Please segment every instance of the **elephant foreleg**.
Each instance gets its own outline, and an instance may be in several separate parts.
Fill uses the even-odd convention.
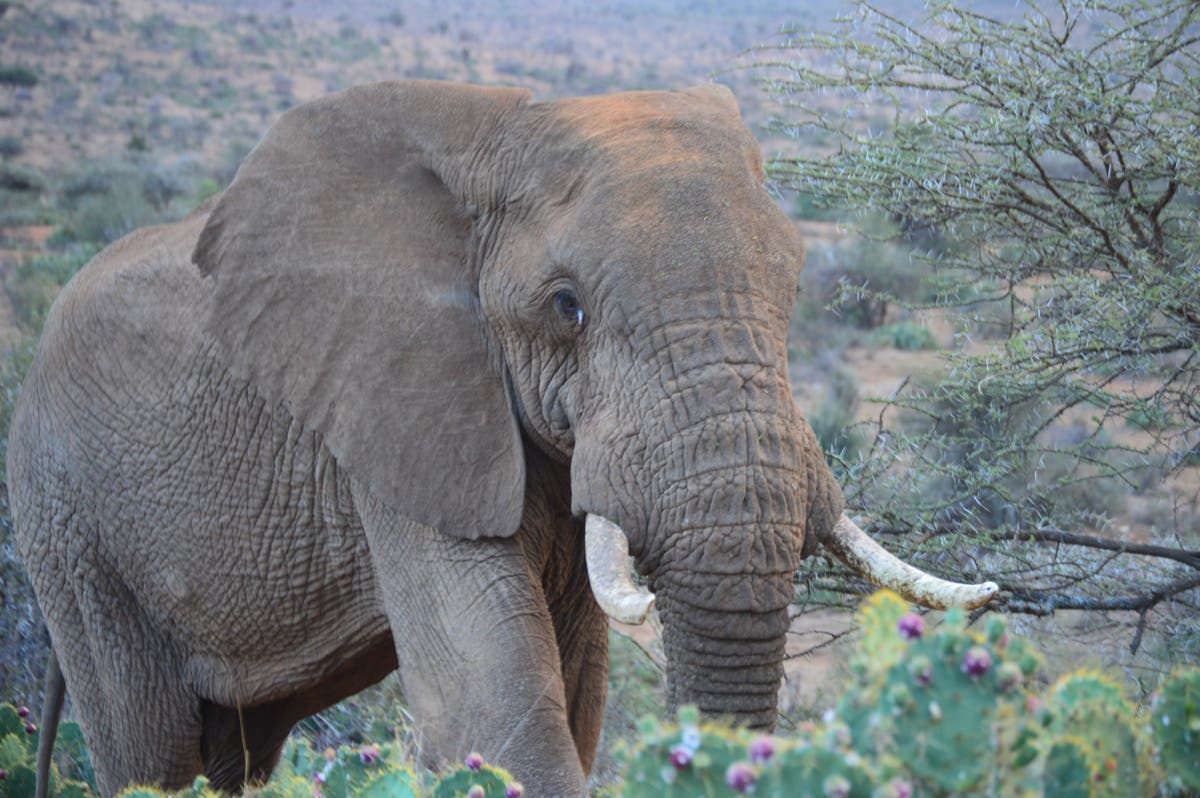
[[[585,794],[584,772],[568,720],[568,703],[553,622],[543,593],[519,543],[513,539],[460,540],[400,518],[368,497],[356,495],[382,600],[392,628],[403,689],[418,730],[423,757],[430,765],[459,760],[472,750],[508,770],[526,785],[528,795],[568,796]]]

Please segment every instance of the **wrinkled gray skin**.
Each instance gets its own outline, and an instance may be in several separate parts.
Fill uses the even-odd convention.
[[[179,223],[137,232],[105,250],[72,281],[54,306],[12,425],[9,469],[18,538],[106,795],[133,781],[180,787],[201,771],[229,790],[243,783],[242,708],[252,781],[268,776],[292,724],[398,670],[428,761],[455,760],[471,749],[511,770],[537,796],[580,795],[595,752],[606,694],[606,620],[591,595],[583,559],[582,514],[599,513],[626,529],[637,566],[655,590],[664,628],[670,699],[764,728],[774,723],[794,569],[840,515],[841,496],[788,386],[785,337],[803,253],[792,227],[764,191],[760,152],[728,92],[718,87],[532,103],[524,91],[402,81],[355,88],[292,110],[268,133],[223,196]]]

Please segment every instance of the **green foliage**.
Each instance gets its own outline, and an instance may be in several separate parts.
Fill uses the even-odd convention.
[[[213,179],[198,162],[187,159],[161,162],[148,153],[128,151],[121,156],[92,161],[69,172],[62,179],[57,193],[62,222],[52,242],[58,245],[74,242],[83,244],[104,245],[139,227],[180,218],[220,188]]]
[[[31,167],[7,163],[0,163],[0,189],[17,192],[37,192],[42,190],[44,186],[44,176],[37,170]],[[8,137],[2,137],[0,141],[0,155],[7,155],[5,144]]]
[[[836,468],[840,468],[842,464],[857,457],[863,443],[862,436],[856,427],[856,415],[859,403],[857,382],[852,374],[844,369],[834,368],[828,372],[828,383],[807,416],[809,423],[822,447]]]
[[[810,256],[807,290],[861,327],[883,324],[892,304],[932,307],[960,320],[960,344],[933,385],[903,390],[888,400],[869,458],[846,473],[847,501],[895,531],[1102,530],[1117,500],[1194,464],[1200,425],[1200,326],[1200,142],[1194,109],[1200,86],[1195,33],[1200,7],[1192,0],[1057,3],[1026,0],[1007,13],[984,14],[948,0],[931,1],[917,19],[860,1],[824,31],[808,22],[785,30],[778,45],[754,51],[765,84],[785,107],[778,129],[812,146],[770,165],[772,177],[813,205],[850,209],[897,226],[897,236],[871,234]],[[1111,567],[1074,547],[1030,547],[971,533],[975,553],[1015,575],[1010,610],[1116,607],[1125,596],[1172,596],[1195,587],[1172,563],[1116,557]],[[1195,547],[1195,520],[1185,514],[1158,532],[1167,545],[1185,551]],[[912,292],[880,281],[907,259],[919,282]],[[979,346],[980,323],[995,340]],[[870,121],[890,117],[886,130]],[[929,423],[908,426],[919,415]]]
[[[17,323],[25,330],[31,333],[40,333],[43,323],[53,301],[62,287],[96,252],[98,248],[95,244],[76,245],[61,253],[41,255],[25,258],[4,282],[4,289],[12,305]],[[6,422],[2,431],[7,432]]]
[[[39,735],[33,723],[33,715],[23,718],[18,714],[18,709],[8,704],[0,704],[0,768],[6,775],[0,781],[0,798],[34,798],[36,782],[36,755]],[[49,794],[52,798],[80,798],[90,792],[95,795],[94,779],[89,762],[85,769],[77,767],[75,762],[69,760],[67,768],[61,768],[63,759],[57,750],[55,760],[51,767]],[[59,734],[82,739],[77,724],[67,721],[60,726]],[[86,774],[90,781],[79,779]],[[86,751],[82,755],[86,760]]]
[[[938,348],[938,342],[934,333],[926,326],[916,321],[910,320],[902,320],[879,328],[874,331],[871,337],[876,344],[886,346],[905,351],[931,350]]]
[[[17,65],[0,65],[0,83],[9,86],[31,88],[39,83],[37,73],[28,67]]]
[[[831,247],[816,248],[809,254],[801,279],[803,291],[812,295],[841,323],[867,330],[884,325],[892,307],[922,304],[932,297],[932,289],[926,278],[927,267],[903,245],[903,232],[896,225],[878,216],[866,215],[861,218],[857,227],[862,236],[844,240]]]
[[[20,155],[24,152],[24,143],[21,138],[11,135],[0,136],[0,157],[7,159],[16,157]]]

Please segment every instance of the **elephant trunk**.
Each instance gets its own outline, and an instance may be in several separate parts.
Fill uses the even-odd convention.
[[[721,577],[706,576],[698,581],[677,582],[671,579],[659,580],[657,593],[663,629],[663,645],[668,664],[667,698],[671,707],[694,703],[704,714],[755,728],[771,729],[776,719],[777,695],[782,677],[789,618],[787,608],[793,589],[790,573],[767,576]],[[729,594],[731,582],[753,584],[754,592],[781,598],[767,601],[761,609],[746,607],[717,609],[705,598]]]

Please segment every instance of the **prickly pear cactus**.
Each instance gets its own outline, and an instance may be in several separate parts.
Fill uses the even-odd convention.
[[[651,719],[643,720],[640,742],[625,754],[629,767],[621,793],[624,798],[646,798],[662,796],[734,796],[751,793],[757,797],[826,796],[830,798],[870,797],[879,780],[860,757],[848,748],[845,728],[805,726],[788,739],[701,724],[695,707],[682,707],[678,726],[664,726]],[[911,787],[906,794],[902,783],[898,795],[911,795]]]
[[[36,783],[36,756],[39,734],[31,713],[27,708],[2,704],[0,708],[0,798],[34,798]],[[79,798],[91,790],[87,783],[63,776],[56,765],[51,765],[48,793],[53,798]],[[90,763],[83,754],[87,769],[71,770],[68,775],[73,776],[80,773],[90,776]],[[74,724],[69,724],[77,734],[79,728]]]
[[[416,788],[415,779],[411,771],[404,769],[389,769],[380,773],[368,781],[364,787],[358,792],[358,798],[416,798]]]
[[[54,747],[54,758],[61,774],[64,778],[95,787],[95,775],[80,725],[73,721],[62,721],[58,729]]]
[[[396,774],[389,783],[416,783],[412,771],[404,766],[406,752],[395,742],[333,748],[318,751],[302,739],[293,736],[287,741],[271,780],[255,793],[261,798],[351,798],[362,793],[374,781],[385,774]]]
[[[1173,674],[1161,687],[1153,701],[1152,718],[1153,733],[1159,749],[1161,762],[1168,773],[1176,774],[1185,786],[1200,792],[1200,670],[1193,669]]]
[[[441,776],[431,794],[433,798],[521,798],[524,789],[505,770],[487,765],[479,754],[472,753],[466,757],[462,766]]]
[[[1092,794],[1100,798],[1133,798],[1152,795],[1155,791],[1155,770],[1145,735],[1137,721],[1134,707],[1126,700],[1120,685],[1098,672],[1080,671],[1064,676],[1050,689],[1044,711],[1043,722],[1049,732],[1059,739],[1067,738],[1075,742],[1084,754],[1091,776]]]
[[[172,793],[170,798],[223,798],[222,794],[211,788],[207,779],[199,776],[187,789]],[[125,789],[118,794],[117,798],[164,798],[164,794],[159,788],[152,786],[134,786]]]
[[[855,685],[845,694],[835,714],[847,725],[854,748],[863,756],[892,759],[920,788],[935,795],[983,790],[1002,764],[1014,771],[1029,765],[1036,757],[1024,683],[1039,664],[1024,648],[1011,646],[1002,619],[992,619],[985,637],[966,631],[962,613],[948,612],[941,628],[935,632],[896,595],[885,593],[874,595],[862,612],[863,641]]]
[[[871,796],[878,779],[862,759],[843,747],[845,738],[836,732],[824,734],[825,740],[816,739],[812,745],[796,746],[790,743],[771,761],[760,762],[761,768],[756,795],[781,796],[827,796],[831,798],[845,798],[849,796]]]
[[[662,725],[652,718],[644,718],[638,723],[639,733],[638,740],[633,749],[619,752],[628,765],[621,795],[625,798],[644,798],[701,795],[728,795],[724,782],[725,773],[744,757],[733,731],[700,724],[699,714],[695,707],[684,707],[680,709],[678,726]]]
[[[1048,798],[1092,798],[1093,794],[1091,787],[1092,776],[1083,741],[1070,738],[1061,738],[1051,744],[1046,753],[1042,773],[1042,794]]]

